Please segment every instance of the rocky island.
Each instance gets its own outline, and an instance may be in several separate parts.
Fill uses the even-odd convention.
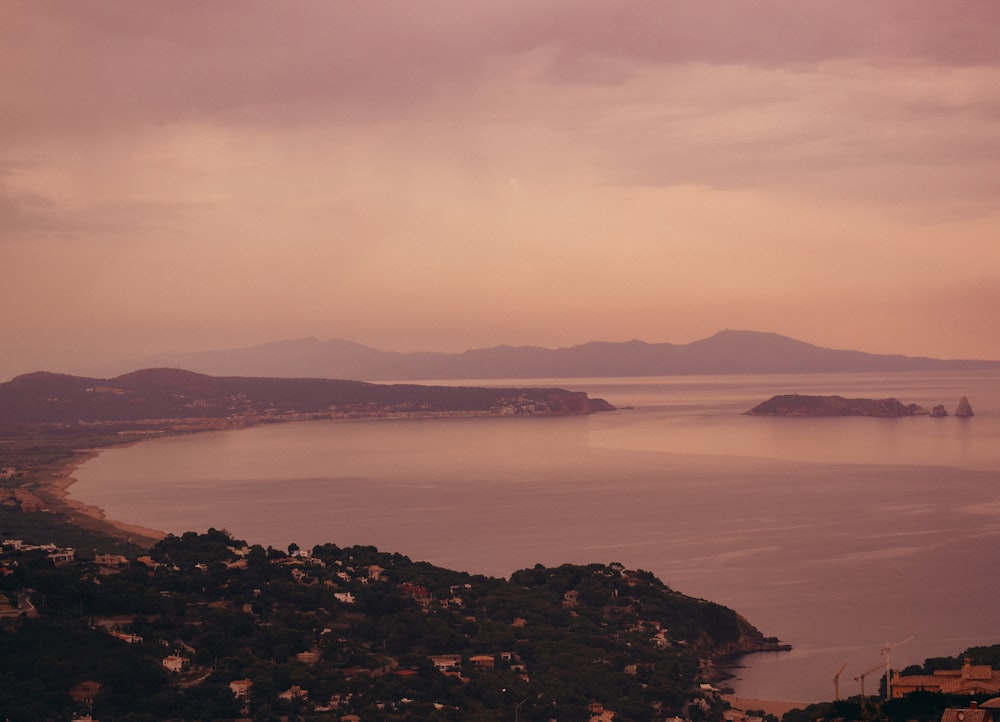
[[[785,394],[777,395],[745,412],[745,415],[770,416],[826,417],[849,416],[887,417],[924,416],[938,417],[948,415],[943,406],[937,405],[932,412],[915,403],[905,404],[894,398],[875,399],[859,398],[847,398],[836,395],[823,396],[815,395]],[[973,416],[972,410],[967,398],[963,396],[955,413],[956,416]]]

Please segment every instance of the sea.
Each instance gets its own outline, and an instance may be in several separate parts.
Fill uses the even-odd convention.
[[[652,572],[678,592],[730,606],[765,633],[793,646],[791,651],[746,655],[729,683],[740,696],[808,703],[877,690],[882,667],[902,668],[930,657],[956,655],[971,646],[1000,642],[1000,371],[947,373],[761,375],[427,382],[440,385],[559,386],[607,399],[620,410],[584,416],[337,420],[279,424],[156,439],[104,451],[78,469],[71,497],[102,508],[109,518],[177,534],[215,527],[262,546],[369,545],[446,567],[500,577],[536,564],[615,562]],[[798,418],[745,416],[755,404],[784,392],[884,398],[953,410],[962,396],[969,397],[975,417]]]

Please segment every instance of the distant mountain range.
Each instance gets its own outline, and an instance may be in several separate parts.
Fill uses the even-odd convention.
[[[686,344],[648,343],[638,340],[619,343],[595,342],[555,350],[533,346],[499,346],[456,353],[382,351],[347,340],[320,341],[314,338],[282,341],[239,349],[157,355],[136,360],[130,366],[103,370],[108,373],[123,373],[137,368],[174,367],[217,376],[232,376],[377,380],[396,380],[609,377],[753,373],[808,373],[883,372],[1000,369],[1000,361],[940,359],[877,354],[824,348],[773,333],[725,330],[705,339]]]

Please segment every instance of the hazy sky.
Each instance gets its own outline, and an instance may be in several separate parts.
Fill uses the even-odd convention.
[[[947,357],[1000,357],[1000,3],[900,0],[889,2],[546,0],[379,2],[128,2],[5,0],[0,11],[0,380],[38,368],[65,371],[96,357],[232,347],[305,336],[347,338],[388,350],[461,350],[504,343],[567,346],[592,340],[688,342],[727,328],[773,331],[829,347]]]

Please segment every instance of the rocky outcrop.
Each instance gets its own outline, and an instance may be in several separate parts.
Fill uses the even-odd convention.
[[[970,417],[974,415],[974,413],[967,397],[962,396],[954,413],[955,417]]]
[[[915,404],[906,405],[894,398],[879,399],[849,398],[838,396],[815,396],[790,394],[775,396],[747,411],[747,415],[820,417],[843,416],[899,417],[928,414],[927,410]]]
[[[852,399],[834,395],[826,396],[789,394],[777,395],[745,412],[746,415],[815,417],[850,416],[897,417],[927,415],[933,418],[947,417],[948,413],[943,404],[936,405],[929,411],[917,404],[904,404],[894,398],[876,399],[856,398]],[[972,417],[974,413],[967,397],[962,396],[954,413],[955,417]]]

